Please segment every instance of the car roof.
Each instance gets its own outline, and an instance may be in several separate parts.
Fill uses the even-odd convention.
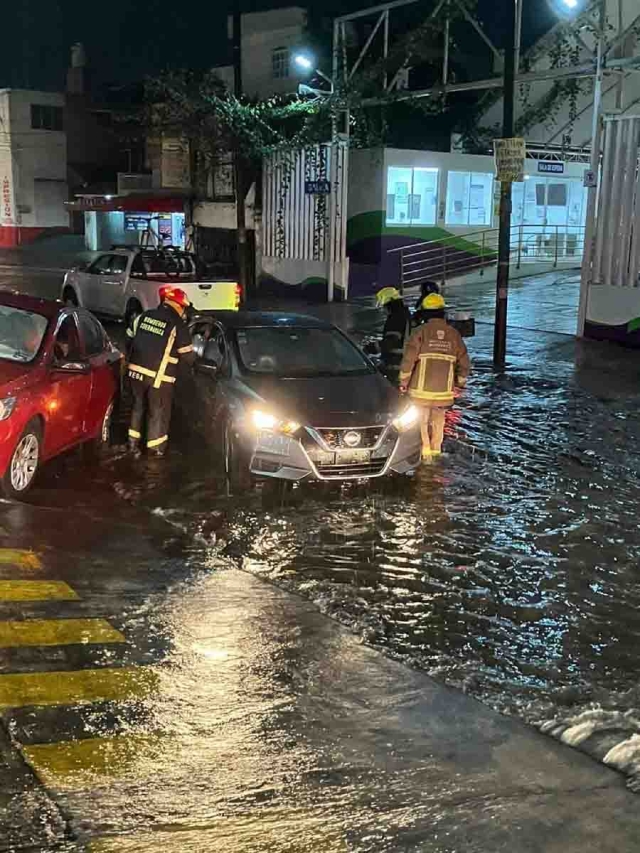
[[[8,291],[0,291],[0,305],[4,305],[32,312],[50,319],[56,317],[60,310],[66,306],[60,301],[44,299],[16,292]]]
[[[313,316],[288,312],[274,312],[242,310],[238,311],[208,311],[200,312],[201,316],[211,316],[218,320],[227,328],[269,327],[276,328],[290,327],[328,329],[334,328],[333,324]]]

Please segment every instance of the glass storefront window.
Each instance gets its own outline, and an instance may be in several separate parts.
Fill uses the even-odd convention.
[[[470,225],[491,226],[492,210],[493,183],[494,177],[492,173],[480,173],[449,171],[447,181],[446,224],[463,226]]]
[[[387,200],[386,225],[432,225],[436,223],[437,213],[438,170],[425,168],[395,167],[389,167],[387,174]]]
[[[579,178],[569,178],[561,180],[557,178],[530,176],[522,183],[513,183],[512,188],[512,225],[558,226],[581,227],[585,225],[587,192]]]

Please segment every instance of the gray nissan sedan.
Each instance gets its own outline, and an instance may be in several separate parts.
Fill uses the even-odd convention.
[[[190,324],[198,360],[194,372],[177,384],[176,409],[196,432],[221,450],[228,479],[238,484],[256,477],[290,481],[327,480],[355,480],[411,473],[420,465],[421,447],[418,413],[379,372],[369,358],[337,327],[313,317],[290,313],[232,312],[208,312],[197,315]]]

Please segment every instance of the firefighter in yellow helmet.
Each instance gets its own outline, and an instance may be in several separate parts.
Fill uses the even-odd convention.
[[[422,307],[423,323],[412,334],[405,348],[399,374],[400,390],[408,393],[414,403],[421,407],[422,456],[425,461],[441,453],[444,431],[446,409],[453,405],[455,386],[464,387],[471,366],[465,344],[458,331],[445,321],[445,301],[440,294],[432,293],[423,300]]]
[[[159,308],[147,311],[135,318],[131,327],[126,332],[131,341],[128,371],[134,398],[129,431],[129,446],[134,453],[138,453],[146,425],[146,447],[150,455],[164,456],[167,445],[172,405],[173,389],[178,375],[177,370],[180,360],[192,365],[195,360],[191,339],[186,322],[186,313],[190,303],[185,292],[179,287],[164,286],[160,290],[160,303]]]
[[[385,287],[376,293],[376,303],[379,308],[385,308],[387,313],[380,348],[384,372],[388,379],[396,385],[398,382],[398,375],[403,353],[404,343],[410,332],[411,326],[411,316],[403,301],[402,296],[395,287]]]

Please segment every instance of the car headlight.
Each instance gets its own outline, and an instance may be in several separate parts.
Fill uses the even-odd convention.
[[[300,429],[301,424],[292,420],[283,420],[271,413],[263,410],[253,410],[251,417],[253,425],[257,430],[261,431],[280,432],[288,435],[292,435]]]
[[[393,425],[397,431],[404,432],[410,429],[417,424],[420,415],[419,410],[415,405],[410,405],[403,413],[393,420]]]
[[[8,419],[12,413],[15,407],[17,401],[17,397],[8,397],[0,400],[0,421]]]

